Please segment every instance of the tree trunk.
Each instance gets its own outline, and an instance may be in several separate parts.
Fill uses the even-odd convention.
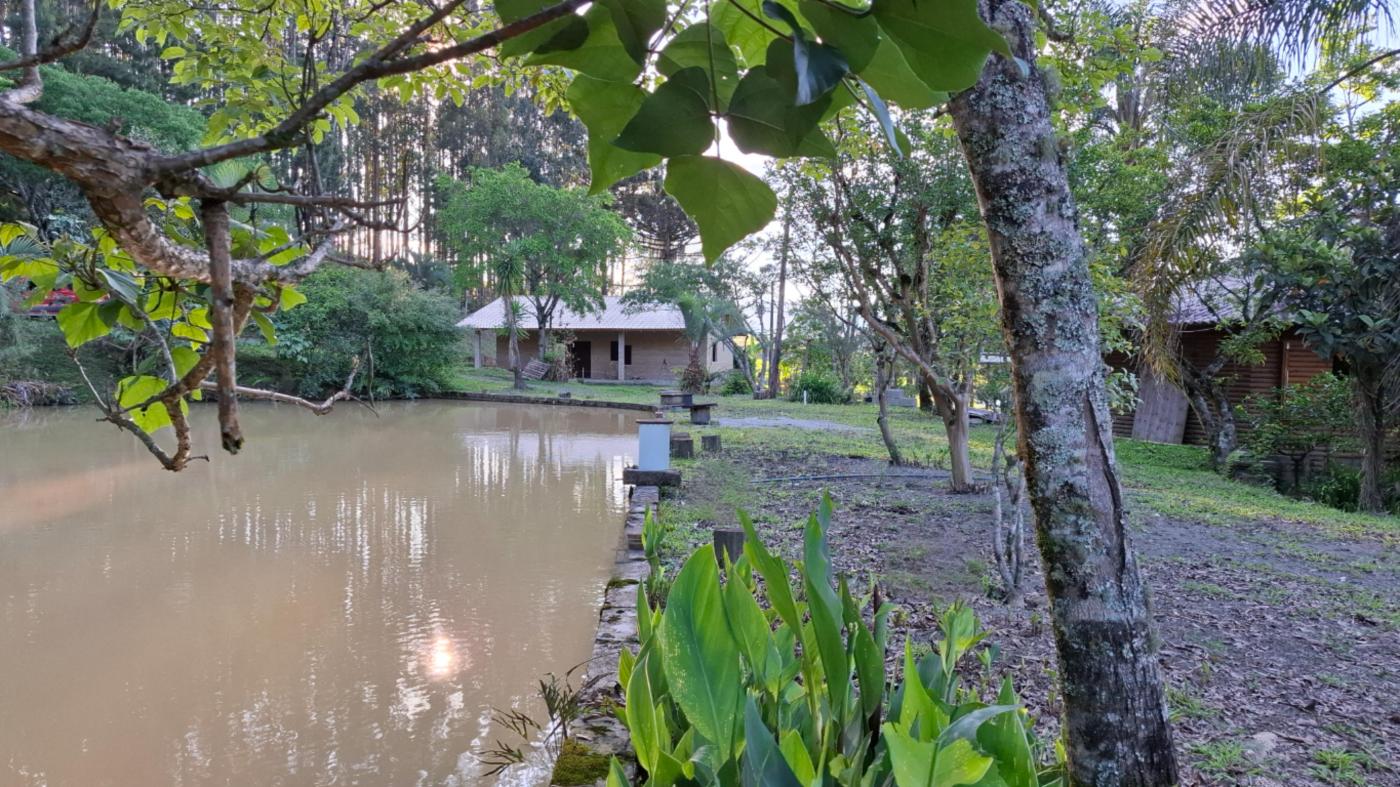
[[[875,359],[876,375],[876,398],[878,405],[877,422],[881,436],[888,453],[891,465],[902,466],[904,462],[902,455],[894,438],[888,422],[887,387],[889,380],[889,370],[892,365],[886,358],[878,353]]]
[[[970,404],[968,394],[944,390],[930,385],[936,410],[944,424],[949,446],[949,464],[952,477],[950,485],[951,491],[960,493],[973,491],[975,487],[970,456],[970,421],[969,414]]]
[[[1232,405],[1225,387],[1216,378],[1204,379],[1187,370],[1182,376],[1191,406],[1206,434],[1212,468],[1218,472],[1224,472],[1228,466],[1229,457],[1238,446],[1238,434]]]
[[[506,302],[507,314],[506,325],[509,333],[508,344],[508,362],[513,374],[513,389],[518,390],[525,390],[527,386],[523,377],[523,371],[520,357],[518,335],[518,321],[512,317],[509,301]]]
[[[791,192],[789,192],[788,203],[784,213],[783,232],[779,264],[776,305],[774,311],[774,327],[772,337],[772,352],[768,380],[768,388],[772,397],[776,398],[780,385],[780,368],[785,320],[784,307],[788,260],[790,249],[790,233],[792,216],[791,209]]]
[[[1358,434],[1362,447],[1361,481],[1358,502],[1358,511],[1381,513],[1385,511],[1381,482],[1385,461],[1385,400],[1384,369],[1356,367],[1352,378],[1358,416]]]
[[[1127,518],[1115,461],[1098,330],[1097,308],[1085,249],[1051,119],[1045,76],[1034,65],[1034,24],[1030,8],[1014,0],[989,0],[983,5],[990,24],[1005,35],[1014,52],[1029,68],[994,54],[976,86],[954,97],[950,110],[977,194],[989,239],[1016,395],[1019,443],[1042,556],[1059,661],[1070,782],[1074,785],[1174,785],[1178,774],[1146,594],[1127,536]]]

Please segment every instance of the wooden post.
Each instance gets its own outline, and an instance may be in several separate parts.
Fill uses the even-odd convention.
[[[479,330],[474,330],[474,369],[480,369],[482,365],[482,332]]]
[[[735,562],[742,556],[745,539],[745,532],[740,529],[716,528],[713,532],[713,543],[716,559],[722,567],[724,563],[724,555],[728,555],[730,563]]]
[[[624,331],[619,331],[618,336],[617,371],[617,377],[618,381],[625,381],[626,348],[626,335]]]
[[[711,435],[702,435],[702,448],[705,453],[719,453],[721,450],[721,437],[717,434]]]
[[[670,444],[671,452],[671,457],[675,459],[690,459],[694,458],[694,441],[689,435],[680,437],[673,437]]]

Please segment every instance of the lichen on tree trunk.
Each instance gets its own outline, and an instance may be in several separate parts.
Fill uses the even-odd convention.
[[[1051,122],[1046,78],[1034,65],[1034,32],[1032,10],[1015,0],[986,0],[982,9],[989,23],[1004,34],[1021,63],[993,55],[975,86],[955,97],[949,107],[978,196],[990,243],[1016,395],[1019,443],[1042,557],[1060,666],[1070,778],[1074,785],[1175,785],[1177,769],[1146,595],[1127,537],[1127,518],[1116,468],[1100,348],[1096,299],[1064,165]]]

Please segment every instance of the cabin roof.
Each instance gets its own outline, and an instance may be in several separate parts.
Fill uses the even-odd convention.
[[[605,296],[602,311],[592,313],[577,313],[561,303],[556,309],[552,322],[552,330],[683,331],[685,324],[680,308],[669,305],[650,305],[640,306],[623,303],[620,296]],[[505,323],[505,313],[502,299],[497,298],[458,322],[459,327],[479,330],[503,328]],[[538,326],[527,299],[523,297],[516,297],[522,312],[521,327],[530,330],[537,330]]]

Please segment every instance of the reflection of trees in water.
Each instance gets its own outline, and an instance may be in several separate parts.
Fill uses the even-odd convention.
[[[56,521],[16,575],[0,579],[0,594],[48,576],[40,609],[102,609],[108,595],[147,600],[109,613],[127,639],[160,642],[159,667],[128,664],[137,648],[81,648],[82,635],[64,648],[78,674],[95,673],[80,654],[109,662],[103,673],[121,674],[123,700],[148,703],[153,721],[138,734],[93,730],[92,760],[156,768],[185,782],[218,781],[243,773],[248,784],[287,767],[345,781],[368,768],[387,783],[408,780],[422,768],[436,784],[458,769],[457,757],[474,735],[490,742],[490,718],[479,718],[482,705],[527,702],[537,673],[566,668],[588,654],[574,652],[590,633],[594,599],[621,518],[620,456],[635,450],[628,414],[424,403],[380,406],[381,418],[349,409],[322,420],[250,406],[244,420],[260,434],[248,454],[196,473],[208,484],[200,495],[166,495],[164,470],[122,484],[102,503],[112,517]],[[105,467],[130,451],[126,440],[80,458]],[[0,642],[23,642],[29,624],[21,619]],[[39,745],[22,741],[12,744],[32,753]],[[43,638],[42,620],[35,618],[32,630]],[[106,724],[99,712],[89,726]],[[85,416],[74,428],[91,429]]]

